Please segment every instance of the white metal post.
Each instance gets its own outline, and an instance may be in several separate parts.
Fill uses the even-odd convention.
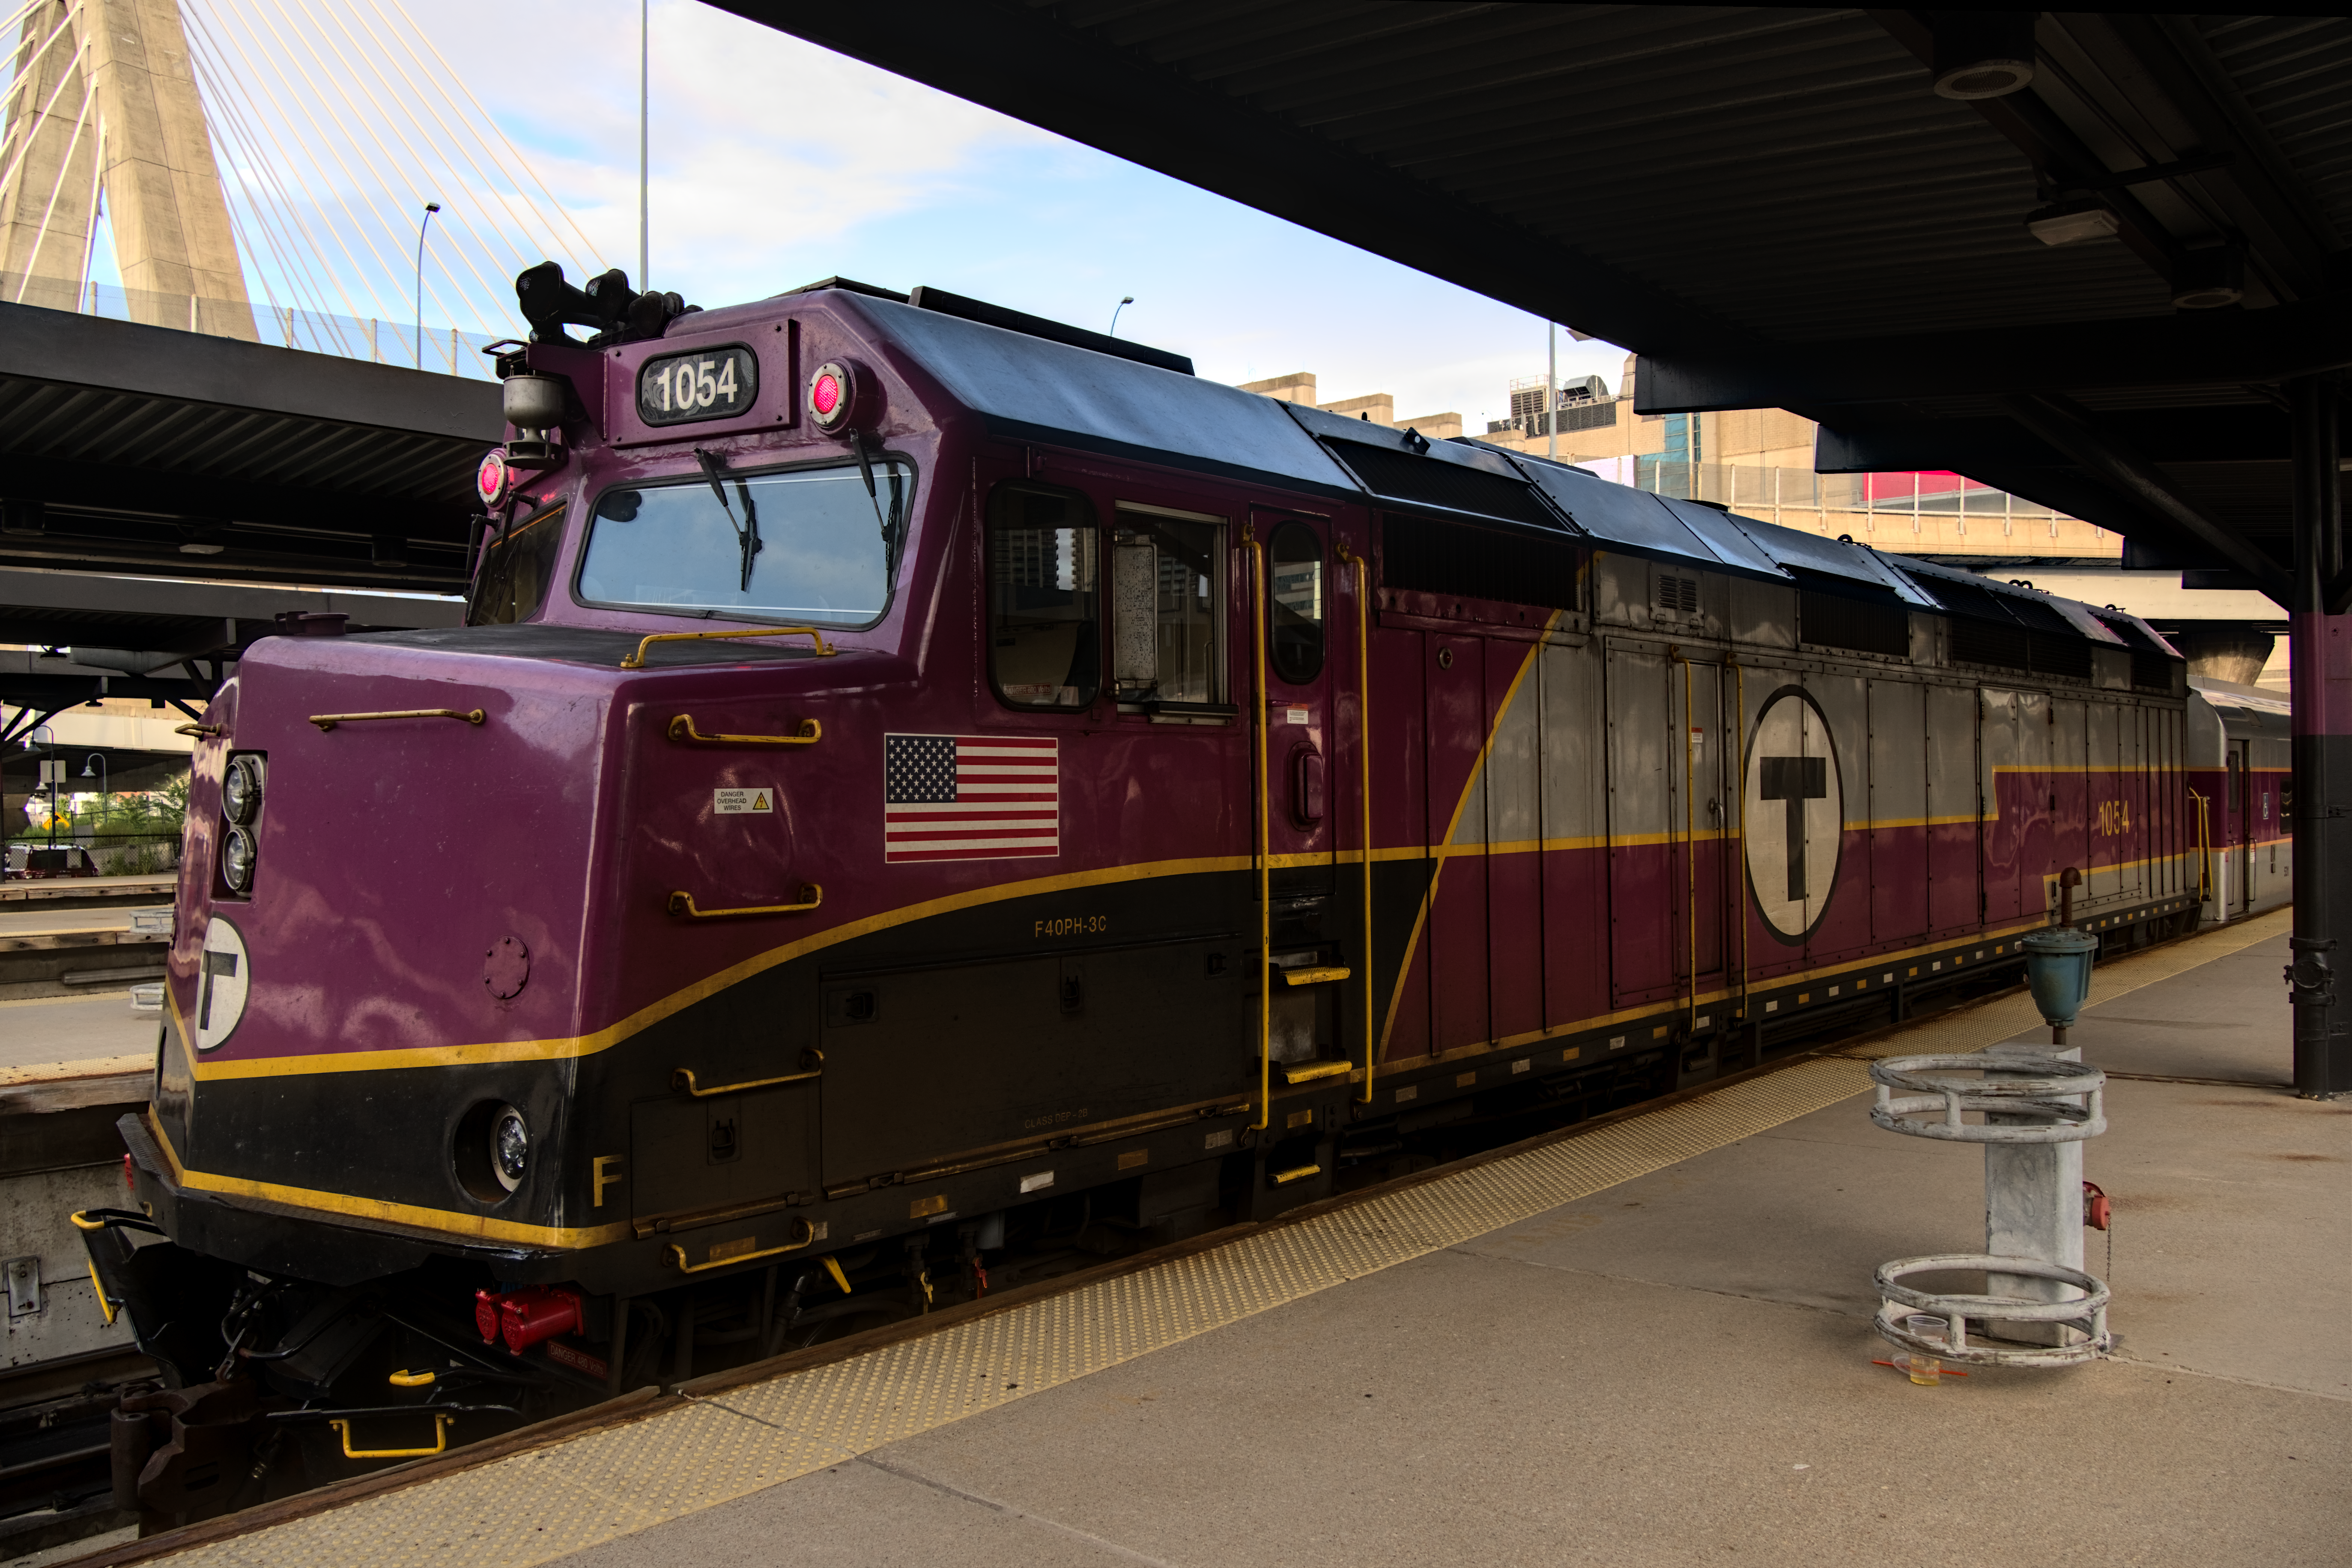
[[[1556,322],[1548,322],[1548,374],[1545,402],[1545,415],[1549,437],[1548,457],[1556,462],[1559,456],[1557,420],[1557,391],[1558,387],[1557,353],[1558,327]]]
[[[2056,1144],[1986,1144],[1986,1251],[1993,1256],[2039,1259],[2079,1271],[2084,1268],[2083,1143],[2072,1141]],[[2051,1301],[2078,1300],[2084,1292],[2057,1279],[1988,1272],[1987,1289],[1990,1294]],[[2012,1322],[1997,1325],[2003,1336],[2029,1343],[2055,1344],[2064,1342],[2057,1324]],[[2070,1061],[2081,1060],[2080,1047],[2057,1047],[2033,1054]],[[2031,1122],[2032,1118],[1988,1117],[1996,1123]]]

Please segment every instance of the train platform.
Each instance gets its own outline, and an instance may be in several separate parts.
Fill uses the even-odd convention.
[[[89,1070],[110,1072],[128,1070],[121,1062],[152,1070],[154,1063],[160,1009],[137,1007],[127,989],[99,989],[0,999],[0,1070],[31,1068],[73,1071],[93,1063],[108,1064]]]
[[[1915,1387],[1871,1331],[1873,1268],[1887,1259],[1982,1245],[1980,1152],[1884,1133],[1866,1119],[1869,1058],[2046,1039],[2027,997],[2016,992],[1657,1106],[1107,1269],[1074,1287],[978,1302],[893,1333],[626,1399],[555,1431],[525,1434],[173,1535],[106,1544],[84,1562],[268,1568],[335,1563],[614,1568],[635,1563],[1348,1563],[1391,1562],[1830,1564],[2341,1563],[2352,1504],[2352,1347],[2339,1323],[2352,1218],[2340,1198],[2352,1148],[2352,1105],[2296,1100],[2288,1091],[2284,912],[2117,960],[2098,969],[2078,1044],[2110,1074],[2108,1134],[2086,1145],[2086,1170],[2116,1201],[2115,1229],[2090,1237],[2090,1268],[2114,1284],[2117,1354],[2067,1372],[1994,1370]]]

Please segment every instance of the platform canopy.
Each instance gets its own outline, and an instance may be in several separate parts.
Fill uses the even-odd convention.
[[[2340,16],[1931,12],[1296,0],[908,0],[883,8],[808,0],[719,0],[727,8],[1639,352],[1643,413],[1784,405],[1820,421],[1823,471],[1948,468],[2120,531],[2134,567],[2183,567],[2286,598],[2291,571],[2288,381],[2352,363],[2352,298],[2343,249],[2352,207],[2352,23]]]
[[[351,629],[449,625],[465,585],[477,463],[504,434],[498,384],[33,306],[0,303],[0,641],[48,651],[0,656],[0,745],[64,709],[106,697],[142,698],[196,713],[242,649],[289,615],[342,616]]]
[[[477,462],[505,434],[497,384],[34,306],[0,306],[0,566],[435,593],[463,591]],[[0,601],[0,620],[29,607]]]

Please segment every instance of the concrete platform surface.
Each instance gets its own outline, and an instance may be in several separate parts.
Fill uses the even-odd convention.
[[[142,1054],[151,1059],[156,1047],[161,1017],[160,1011],[133,1009],[127,989],[88,994],[0,1000],[0,1068],[27,1067]]]
[[[132,915],[143,908],[171,909],[168,904],[160,906],[125,906],[86,909],[54,909],[37,905],[0,905],[0,937],[86,931],[129,931]]]
[[[1135,1360],[557,1561],[571,1568],[788,1560],[797,1564],[1360,1563],[1856,1564],[2343,1564],[2352,1556],[2352,1341],[2337,1326],[2352,1248],[2344,1169],[2352,1159],[2352,1105],[2308,1103],[2272,1090],[2120,1080],[2086,1166],[2118,1202],[2112,1268],[2119,1357],[2064,1373],[1982,1371],[1928,1390],[1879,1365],[1870,1270],[1886,1258],[1982,1245],[1981,1153],[1877,1131],[1858,1096],[1498,1231],[1329,1289]],[[2284,1061],[2287,1014],[2275,937],[2116,997],[2078,1037],[2117,1070],[2249,1079]],[[2106,1269],[2105,1237],[2091,1235],[2091,1268]]]

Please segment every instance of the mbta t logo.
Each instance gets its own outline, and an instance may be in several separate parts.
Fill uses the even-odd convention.
[[[206,1052],[225,1043],[239,1023],[250,992],[250,957],[240,931],[227,918],[215,911],[209,919],[195,979],[197,983],[192,1018],[196,1049]]]
[[[1768,697],[1752,732],[1745,772],[1747,802],[1743,820],[1748,877],[1757,909],[1774,933],[1790,942],[1803,941],[1825,912],[1836,881],[1843,839],[1842,784],[1826,718],[1803,689],[1789,686]]]

